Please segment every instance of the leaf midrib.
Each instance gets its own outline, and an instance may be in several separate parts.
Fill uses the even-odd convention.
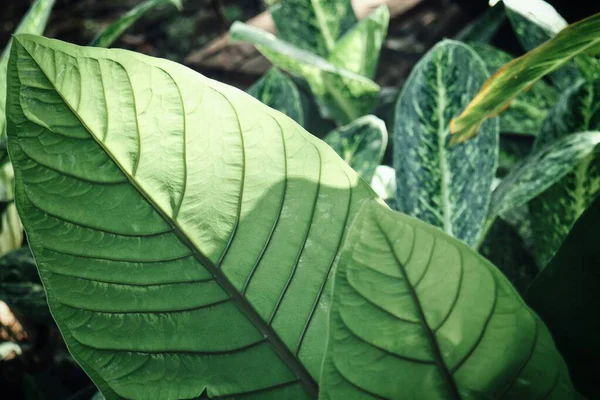
[[[438,127],[437,131],[438,147],[438,151],[440,159],[441,185],[442,210],[443,218],[443,227],[444,231],[453,236],[451,216],[451,207],[449,197],[449,189],[450,179],[446,152],[445,147],[445,141],[446,137],[445,132],[447,131],[446,122],[444,114],[447,101],[446,96],[446,92],[443,85],[442,73],[442,69],[438,61],[435,63],[436,71],[436,78],[438,101],[437,113],[438,115]]]
[[[216,281],[229,295],[238,308],[252,323],[269,343],[273,349],[286,365],[298,378],[312,399],[318,397],[318,384],[300,361],[292,353],[274,330],[266,323],[249,302],[235,287],[218,267],[196,247],[178,223],[170,218],[138,184],[109,150],[96,136],[60,92],[46,72],[27,48],[20,41],[17,36],[15,39],[52,85],[55,91],[93,139],[110,158],[124,175],[137,192],[146,200],[173,229],[173,233],[191,250],[194,257],[214,276]],[[208,84],[213,90],[218,91]],[[126,73],[128,71],[123,67]]]

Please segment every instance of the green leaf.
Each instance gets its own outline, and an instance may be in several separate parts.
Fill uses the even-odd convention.
[[[312,91],[323,106],[329,109],[331,113],[331,117],[345,124],[371,112],[377,104],[380,87],[375,82],[362,76],[335,66],[322,58],[278,39],[274,36],[264,31],[240,22],[235,22],[230,29],[231,38],[235,40],[244,40],[255,44],[258,50],[276,66],[304,78],[308,83]]]
[[[558,98],[558,93],[554,88],[542,81],[538,81],[528,90],[519,94],[510,104],[509,108],[499,115],[500,127],[500,131],[510,133],[536,136],[540,129],[543,121],[547,114],[549,109],[555,104]],[[514,57],[492,46],[482,43],[469,43],[469,45],[484,61],[490,74],[494,73],[504,65],[512,61]]]
[[[489,8],[478,17],[459,32],[453,39],[464,42],[469,42],[488,43],[495,35],[500,27],[506,19],[506,13],[503,4],[501,3]]]
[[[358,23],[337,42],[328,58],[329,62],[335,65],[368,78],[374,79],[376,72],[382,45],[386,37],[390,15],[387,6],[383,4]]]
[[[530,51],[552,38],[568,25],[566,21],[549,3],[542,0],[529,0],[525,1],[517,0],[504,0],[507,15],[515,33],[522,46],[526,51]],[[564,67],[549,76],[560,89],[564,89],[570,86],[574,81],[580,77],[578,72],[573,63],[569,61]]]
[[[126,51],[80,47],[53,40],[25,35],[16,37],[9,67],[9,149],[15,166],[16,199],[48,298],[49,306],[73,355],[109,400],[124,398],[193,398],[199,396],[274,399],[315,397],[324,352],[331,284],[330,276],[346,231],[362,203],[377,196],[328,146],[282,114],[270,109],[240,90],[208,79],[179,64]]]
[[[350,0],[286,0],[271,8],[271,13],[276,26],[277,32],[280,38],[300,48],[325,57],[334,49],[336,41],[357,22]]]
[[[396,183],[396,175],[394,169],[386,165],[379,165],[375,170],[375,172],[371,181],[371,186],[374,191],[378,194],[381,199],[386,201],[391,200],[395,200],[396,192],[397,188]]]
[[[50,14],[56,0],[36,0],[32,5],[19,24],[14,33],[23,33],[42,34],[46,26]],[[6,79],[8,59],[12,42],[12,38],[0,56],[0,138],[5,137],[6,125],[5,115],[6,113]],[[2,152],[4,147],[2,146]]]
[[[529,155],[533,147],[534,138],[530,136],[514,135],[504,134],[500,136],[500,144],[499,149],[498,164],[496,172],[497,177],[502,178],[509,174],[515,166],[516,166]]]
[[[574,59],[580,71],[582,76],[589,82],[593,82],[600,79],[600,56],[589,56],[585,54],[581,54]]]
[[[567,174],[551,187],[531,201],[529,206],[535,242],[535,252],[540,266],[544,267],[558,249],[577,219],[600,192],[600,154],[593,153],[580,160]],[[594,131],[600,131],[600,81],[589,84],[582,82],[564,92],[559,101],[549,114],[535,143],[534,149],[538,149],[563,137],[570,136],[573,132]]]
[[[304,115],[300,95],[298,89],[292,80],[275,68],[272,68],[262,77],[248,89],[248,93],[259,100],[264,104],[274,109],[283,113],[300,124],[304,126]]]
[[[584,160],[594,153],[600,141],[600,132],[584,132],[570,135],[555,141],[534,152],[520,163],[509,175],[505,177],[493,193],[489,216],[491,218],[511,209],[526,203],[542,193],[565,176]],[[554,216],[545,215],[550,219]]]
[[[167,4],[172,4],[181,10],[182,8],[182,0],[146,0],[133,8],[124,14],[118,19],[96,35],[96,37],[90,42],[90,46],[101,47],[110,47],[125,31],[145,14],[153,8]]]
[[[495,73],[492,77],[488,79],[477,95],[460,115],[452,121],[451,126],[452,131],[455,135],[453,143],[462,142],[476,135],[479,126],[487,119],[495,116],[505,110],[516,97],[544,76],[562,66],[569,60],[588,49],[600,43],[600,13],[569,26],[561,31],[553,38],[525,55],[514,60]]]
[[[343,249],[335,280],[328,346],[321,381],[321,399],[400,399],[408,397],[418,399],[501,399],[576,399],[565,365],[542,321],[527,307],[511,285],[496,268],[463,243],[424,223],[393,211],[373,202],[365,206],[355,221]]]
[[[362,117],[347,125],[339,128],[326,135],[323,140],[333,148],[340,157],[346,161],[366,182],[370,182],[373,177],[375,170],[382,160],[387,146],[388,136],[387,130],[383,121],[372,115]]]
[[[600,356],[600,345],[597,334],[600,329],[600,315],[597,311],[597,306],[600,302],[600,293],[598,289],[600,282],[600,271],[599,267],[600,253],[598,238],[600,223],[600,197],[598,197],[577,221],[550,264],[539,274],[527,292],[526,299],[529,305],[544,319],[568,365],[574,385],[587,398],[592,399],[600,397],[600,388],[595,367]]]
[[[420,60],[411,73],[398,100],[395,119],[394,163],[397,177],[397,191],[398,210],[421,219],[474,246],[482,230],[490,200],[490,192],[496,167],[498,151],[498,121],[487,122],[481,129],[481,134],[476,140],[454,147],[449,146],[450,133],[448,128],[449,120],[465,106],[488,76],[485,66],[479,57],[468,47],[460,42],[443,41],[432,49]]]

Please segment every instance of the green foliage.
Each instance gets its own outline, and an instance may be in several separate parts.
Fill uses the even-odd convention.
[[[488,262],[467,246],[427,224],[389,210],[377,203],[364,206],[354,223],[342,252],[336,277],[327,355],[323,370],[321,391],[323,399],[397,399],[406,393],[415,398],[450,399],[479,398],[576,399],[577,395],[571,386],[564,362],[554,347],[551,336],[541,320],[527,307],[507,280]]]
[[[146,13],[156,7],[171,3],[179,9],[182,9],[182,0],[146,0],[130,10],[102,31],[97,34],[95,38],[91,41],[90,46],[101,47],[110,47],[114,41],[118,39],[125,31]]]
[[[248,93],[259,100],[264,104],[283,113],[297,122],[301,125],[304,125],[304,115],[300,95],[298,89],[293,81],[275,68],[273,68],[248,89]]]
[[[374,174],[377,167],[382,161],[385,150],[387,146],[388,136],[384,122],[375,116],[370,115],[362,117],[347,125],[339,128],[326,135],[323,140],[367,182],[371,182]]]
[[[399,210],[423,220],[472,245],[477,243],[487,216],[492,182],[496,168],[498,149],[498,124],[494,120],[484,125],[478,138],[461,146],[453,147],[449,145],[450,137],[449,122],[470,100],[488,76],[487,70],[479,57],[468,47],[458,42],[445,41],[438,44],[424,56],[414,68],[405,85],[397,103],[396,111],[394,164],[397,176],[397,201]]]

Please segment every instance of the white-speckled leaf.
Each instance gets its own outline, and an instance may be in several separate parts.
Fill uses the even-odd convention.
[[[298,89],[293,81],[274,67],[248,89],[248,93],[259,100],[264,104],[274,109],[283,113],[297,122],[301,125],[304,125],[304,115],[300,95]]]
[[[557,250],[575,222],[600,192],[600,156],[597,152],[589,155],[579,162],[570,172],[554,185],[534,199],[529,204],[535,243],[535,252],[539,265],[543,267],[548,263]],[[551,111],[543,124],[541,132],[535,143],[536,149],[553,142],[560,138],[568,136],[575,132],[590,131],[600,131],[600,80],[592,84],[581,82],[564,93],[558,103]]]
[[[444,41],[429,51],[413,70],[405,85],[396,107],[394,134],[394,163],[397,175],[397,198],[399,210],[423,220],[472,245],[476,244],[488,211],[492,182],[496,168],[498,149],[498,120],[487,121],[482,127],[477,138],[457,146],[450,146],[449,122],[472,98],[489,75],[483,62],[475,52],[460,42]]]

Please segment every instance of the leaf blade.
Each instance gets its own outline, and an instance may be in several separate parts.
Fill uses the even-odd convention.
[[[248,93],[259,100],[264,104],[283,113],[301,125],[304,125],[304,115],[300,95],[298,89],[293,81],[280,72],[276,68],[272,68],[248,89]]]

